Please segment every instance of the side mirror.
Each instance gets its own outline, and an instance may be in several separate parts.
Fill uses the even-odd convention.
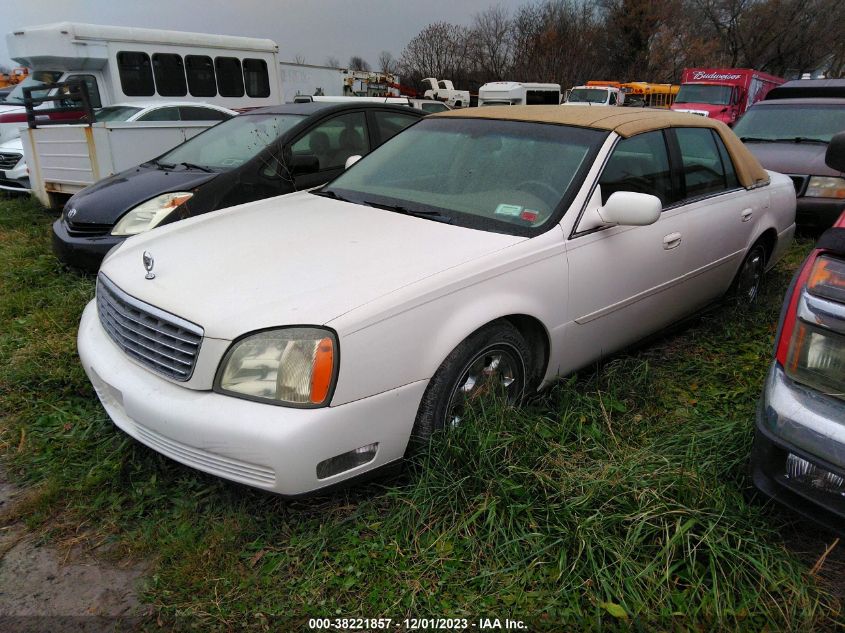
[[[360,155],[351,155],[346,159],[345,164],[345,169],[348,169],[362,158],[362,156]]]
[[[288,167],[291,174],[296,175],[315,173],[320,170],[320,163],[319,159],[315,154],[307,153],[302,153],[298,154],[293,154],[288,161]]]
[[[831,168],[845,173],[845,132],[840,132],[832,137],[827,149],[825,157],[826,164]]]
[[[662,204],[659,198],[653,195],[626,191],[619,191],[612,194],[608,199],[606,204],[597,211],[604,222],[622,225],[650,225],[658,220],[662,211]]]

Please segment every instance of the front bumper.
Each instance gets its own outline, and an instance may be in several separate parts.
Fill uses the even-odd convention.
[[[837,475],[845,477],[845,403],[795,383],[788,378],[778,364],[774,363],[769,373],[757,413],[754,444],[751,461],[753,483],[761,492],[838,535],[845,537],[845,496],[821,490],[787,476],[786,457],[791,453]]]
[[[104,257],[112,248],[123,241],[126,237],[113,236],[109,234],[100,236],[88,237],[77,237],[69,235],[64,219],[60,218],[53,223],[52,230],[52,250],[58,259],[69,266],[89,272],[97,272]]]
[[[842,213],[845,209],[845,201],[841,199],[829,198],[810,198],[801,196],[797,198],[796,217],[796,224],[800,226],[821,230],[830,228]]]
[[[211,392],[189,389],[152,373],[130,360],[102,330],[93,300],[83,312],[78,335],[78,350],[84,368],[110,418],[127,434],[158,452],[193,468],[230,480],[288,496],[310,493],[394,462],[403,456],[427,381],[420,381],[343,405],[318,409],[296,409],[248,401]],[[327,478],[317,479],[316,465],[327,459],[375,442],[379,444],[375,457],[371,462]]]

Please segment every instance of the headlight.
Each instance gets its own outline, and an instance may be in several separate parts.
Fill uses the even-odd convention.
[[[808,197],[834,198],[845,199],[845,178],[837,177],[824,177],[814,176],[811,177],[806,191],[804,195]]]
[[[165,219],[174,209],[188,201],[195,194],[188,192],[173,192],[158,196],[141,204],[128,212],[120,219],[111,232],[112,235],[125,236],[137,234],[152,229]]]
[[[259,332],[242,338],[231,346],[221,363],[215,383],[215,390],[233,396],[299,407],[315,407],[327,405],[336,376],[338,354],[336,336],[329,330],[313,327],[291,327]]]

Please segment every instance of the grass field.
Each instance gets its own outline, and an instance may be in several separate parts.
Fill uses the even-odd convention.
[[[522,619],[536,630],[615,630],[638,624],[642,630],[833,630],[842,617],[841,604],[810,571],[810,564],[784,545],[790,517],[779,510],[746,503],[743,493],[754,409],[768,364],[777,315],[790,275],[812,242],[800,241],[773,273],[758,306],[746,310],[724,306],[636,351],[564,380],[519,412],[502,408],[476,415],[458,430],[437,439],[397,477],[329,496],[291,502],[197,473],[157,455],[118,432],[101,409],[74,354],[78,315],[93,293],[93,280],[61,268],[49,251],[49,214],[27,200],[0,199],[0,457],[11,475],[34,490],[25,512],[29,526],[55,541],[83,535],[95,542],[111,539],[123,554],[151,561],[146,596],[166,624],[209,630],[296,628],[306,617],[490,617]]]

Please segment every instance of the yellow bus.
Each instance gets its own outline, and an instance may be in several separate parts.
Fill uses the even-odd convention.
[[[621,88],[625,94],[625,105],[636,105],[649,107],[666,108],[668,109],[674,102],[680,87],[679,85],[671,84],[658,84],[643,82],[630,82],[621,84]]]

